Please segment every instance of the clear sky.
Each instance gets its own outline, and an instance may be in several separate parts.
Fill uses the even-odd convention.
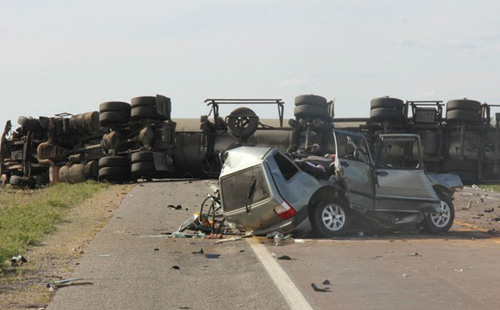
[[[0,127],[10,118],[16,124],[18,115],[35,116],[50,116],[62,112],[79,113],[98,110],[99,103],[112,100],[127,101],[136,96],[162,94],[173,98],[173,118],[196,117],[209,112],[203,101],[207,98],[279,98],[285,101],[285,117],[293,117],[293,98],[301,94],[317,94],[336,101],[336,115],[342,117],[368,117],[371,98],[388,95],[406,100],[448,100],[465,97],[500,105],[500,1],[426,0],[398,0],[252,1],[221,0],[161,1],[52,0],[24,1],[0,0]],[[269,117],[276,116],[275,110],[264,110],[260,107],[254,110]]]

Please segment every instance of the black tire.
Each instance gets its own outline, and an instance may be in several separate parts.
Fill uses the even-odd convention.
[[[129,160],[127,157],[117,156],[108,156],[99,159],[99,168],[110,167],[121,167],[126,168],[128,169],[130,165]]]
[[[18,124],[24,127],[30,131],[42,131],[44,130],[41,125],[39,120],[23,116],[19,116],[21,117],[18,117]]]
[[[253,110],[245,107],[241,107],[236,109],[231,112],[227,118],[227,124],[230,134],[238,138],[247,138],[254,134],[258,127],[259,121],[258,117]]]
[[[150,96],[140,96],[142,97],[138,97],[132,98],[131,102],[131,106],[133,107],[137,107],[142,106],[140,107],[151,106],[155,106],[156,104],[156,97]]]
[[[314,209],[312,220],[313,231],[318,235],[325,237],[334,237],[346,234],[350,226],[352,220],[352,216],[349,209],[342,203],[337,202],[335,199],[330,198],[326,198],[319,203]]]
[[[108,101],[110,102],[105,102],[100,104],[99,107],[99,112],[104,112],[121,111],[130,113],[131,108],[130,104],[126,102],[114,101]]]
[[[295,98],[295,106],[312,105],[317,106],[326,107],[328,103],[326,99],[326,98],[320,96],[314,95],[301,95],[296,97]]]
[[[128,167],[104,167],[99,169],[99,179],[102,180],[121,180],[119,181],[131,179],[130,178],[130,171]]]
[[[447,111],[456,110],[479,111],[481,110],[481,103],[477,101],[473,100],[463,99],[457,99],[455,100],[451,100],[447,102]]]
[[[382,121],[386,121],[403,122],[404,120],[404,116],[402,112],[402,110],[393,109],[389,108],[375,108],[370,111],[370,120],[376,122]]]
[[[131,169],[132,175],[138,177],[143,176],[147,177],[156,175],[157,173],[154,162],[136,162],[131,165]]]
[[[454,207],[452,202],[450,198],[442,194],[438,194],[441,201],[440,206],[440,212],[433,214],[428,214],[422,223],[422,226],[427,233],[434,234],[438,234],[447,232],[453,224],[455,213]]]
[[[130,113],[129,113],[122,111],[111,111],[107,112],[101,112],[99,115],[99,121],[100,125],[104,127],[122,124],[127,123],[130,119]]]
[[[299,106],[294,107],[294,116],[299,119],[310,119],[319,118],[325,120],[331,120],[329,115],[328,114],[327,107],[325,106],[313,105],[303,105]]]
[[[133,153],[131,155],[131,163],[144,162],[154,162],[153,152],[149,151],[143,151],[139,152]]]
[[[446,117],[448,122],[452,123],[457,122],[461,122],[471,124],[479,124],[481,121],[481,117],[479,113],[479,112],[468,110],[448,110],[446,113]]]
[[[156,108],[153,106],[133,106],[131,110],[131,119],[133,120],[148,119],[165,119],[165,117],[158,114]]]
[[[397,98],[383,97],[378,97],[380,98],[375,98],[371,100],[371,110],[382,108],[390,109],[403,110],[404,106],[404,102],[401,100]]]

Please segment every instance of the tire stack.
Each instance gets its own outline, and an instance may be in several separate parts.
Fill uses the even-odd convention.
[[[157,171],[155,167],[154,158],[153,152],[149,151],[142,151],[131,154],[131,172],[133,177],[137,179],[138,178],[143,178],[147,179],[151,178],[157,174]]]
[[[448,123],[453,124],[459,123],[466,124],[477,125],[481,123],[481,103],[477,101],[473,100],[463,99],[457,99],[455,100],[451,100],[447,102],[447,106],[446,117]]]
[[[131,119],[134,120],[150,119],[157,120],[165,120],[170,118],[171,108],[170,99],[166,98],[166,103],[165,101],[160,108],[157,104],[157,97],[149,96],[138,97],[132,98],[131,103]]]
[[[399,123],[403,123],[405,120],[405,105],[403,101],[397,98],[385,97],[379,97],[371,100],[370,115],[370,121],[375,122],[380,122],[387,121]]]
[[[294,116],[298,119],[320,119],[329,122],[333,121],[328,112],[328,103],[326,98],[320,96],[314,95],[300,95],[295,98],[295,103]]]
[[[111,101],[109,102],[105,102],[100,104],[99,109],[100,114],[99,115],[99,122],[102,127],[113,127],[121,125],[129,122],[131,114],[131,107],[129,103],[117,101]]]
[[[128,157],[118,156],[108,156],[99,159],[99,180],[120,181],[125,181],[130,179],[130,165]]]

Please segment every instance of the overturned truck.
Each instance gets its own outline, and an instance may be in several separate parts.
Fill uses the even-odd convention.
[[[19,127],[14,130],[10,121],[6,123],[1,139],[0,152],[0,173],[4,183],[34,187],[53,182],[79,182],[87,179],[106,180],[113,182],[126,182],[143,179],[182,177],[218,177],[221,169],[220,155],[225,151],[240,146],[274,147],[286,152],[318,155],[322,156],[328,153],[333,127],[363,133],[372,151],[380,134],[397,133],[413,133],[420,136],[423,146],[423,161],[428,172],[451,172],[459,175],[465,183],[500,181],[499,160],[500,113],[491,118],[491,110],[497,106],[466,99],[448,101],[445,112],[442,101],[408,101],[387,97],[376,98],[371,101],[369,118],[334,118],[334,103],[316,95],[301,95],[294,99],[294,119],[284,122],[284,102],[280,99],[205,99],[208,113],[197,119],[171,119],[172,105],[170,98],[161,95],[134,97],[130,103],[114,101],[100,103],[99,110],[76,115],[63,113],[50,117],[18,117]],[[389,146],[384,154],[387,162],[395,166],[402,166],[416,161],[416,149]],[[255,113],[260,105],[276,105],[278,115],[276,119],[262,119]],[[222,105],[238,106],[225,118],[218,112]]]

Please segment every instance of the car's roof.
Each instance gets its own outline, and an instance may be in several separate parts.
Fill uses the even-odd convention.
[[[229,174],[260,164],[265,156],[269,153],[276,149],[273,148],[265,147],[259,147],[243,146],[227,151],[225,155],[224,154],[225,159],[222,171],[220,177],[223,177]]]

